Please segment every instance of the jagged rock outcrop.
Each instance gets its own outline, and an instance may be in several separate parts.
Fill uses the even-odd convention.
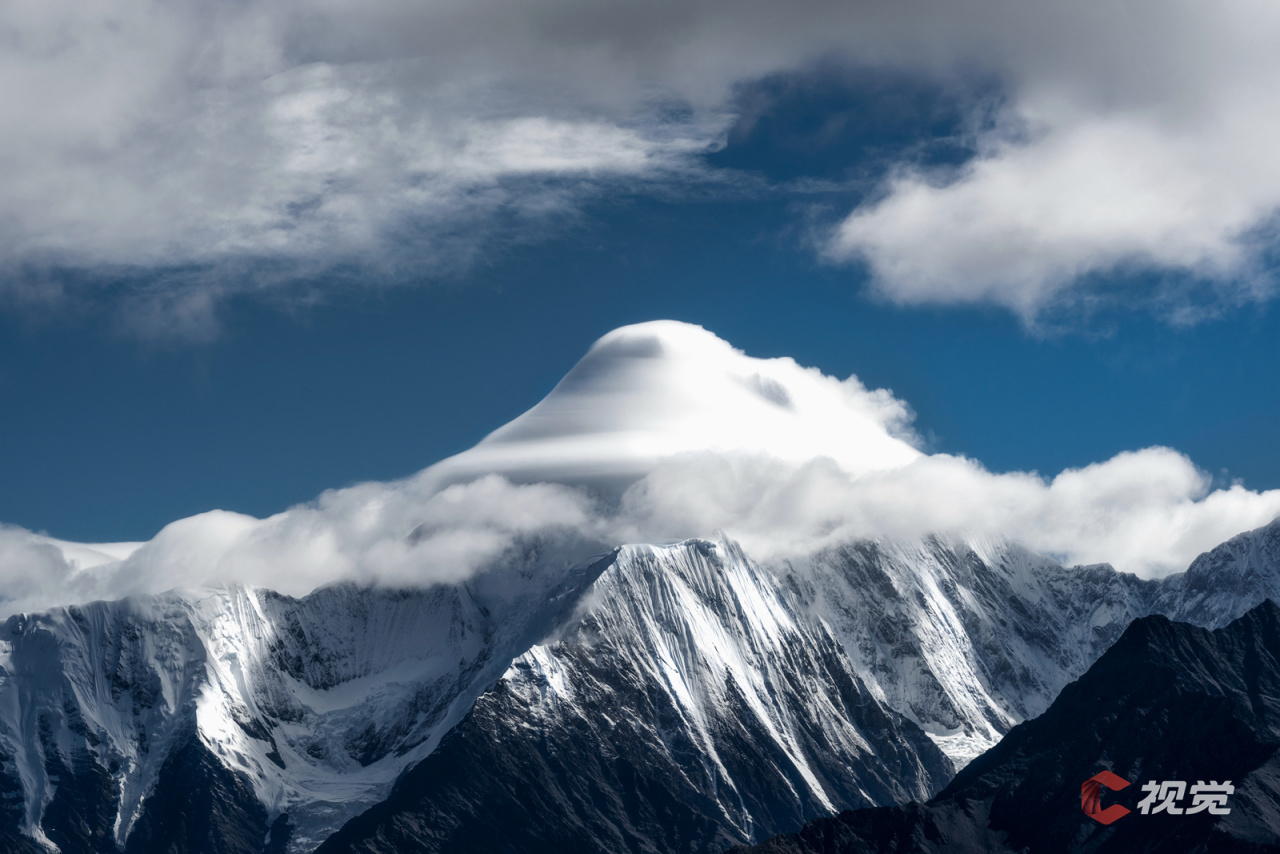
[[[1215,632],[1155,615],[1139,620],[1081,678],[1067,686],[1044,714],[1013,729],[1001,742],[962,770],[943,792],[925,804],[852,811],[812,822],[799,833],[773,839],[740,854],[837,854],[884,851],[917,854],[936,852],[1216,852],[1280,852],[1280,607],[1268,600]],[[1228,815],[1140,812],[1141,784],[1150,781],[1230,782],[1235,789],[1225,803]],[[1132,783],[1107,796],[1107,803],[1132,811],[1105,825],[1082,813],[1082,783],[1105,769]],[[1184,796],[1181,809],[1194,803]]]

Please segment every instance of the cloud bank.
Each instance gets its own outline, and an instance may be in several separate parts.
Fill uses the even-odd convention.
[[[1280,130],[1277,88],[1280,60],[1270,48],[1280,24],[1275,7],[1247,0],[1208,7],[1193,3],[1150,3],[1016,4],[980,1],[953,6],[956,15],[971,14],[969,24],[940,16],[957,27],[945,38],[937,21],[942,60],[966,57],[1007,81],[1009,100],[998,120],[974,135],[979,155],[957,173],[929,175],[903,164],[878,198],[856,210],[836,229],[828,248],[833,258],[866,260],[882,293],[903,304],[994,302],[1031,318],[1049,305],[1079,297],[1097,277],[1113,273],[1153,272],[1166,283],[1154,296],[1172,303],[1185,296],[1174,283],[1210,284],[1222,301],[1235,302],[1273,295],[1274,280],[1264,272],[1260,255],[1273,240],[1280,186],[1272,141]]]
[[[1033,473],[992,473],[973,460],[943,454],[925,455],[908,444],[908,408],[885,390],[869,390],[854,378],[840,381],[786,359],[752,359],[698,327],[662,322],[624,328],[604,337],[545,401],[471,449],[401,482],[365,484],[324,493],[316,500],[262,520],[220,510],[173,522],[146,544],[79,546],[11,527],[0,527],[0,611],[12,613],[91,599],[235,582],[265,586],[295,596],[336,580],[403,585],[457,583],[536,548],[554,560],[579,560],[627,542],[659,542],[726,531],[760,559],[784,559],[859,537],[913,538],[936,532],[1011,538],[1069,564],[1106,562],[1147,577],[1181,571],[1202,551],[1280,516],[1280,490],[1258,492],[1236,485],[1220,489],[1185,456],[1165,447],[1139,450],[1049,478]]]
[[[746,83],[832,61],[944,80],[976,75],[1000,81],[1006,95],[996,121],[973,132],[978,156],[958,172],[925,173],[903,162],[877,197],[855,209],[829,237],[828,258],[866,262],[881,293],[901,303],[992,301],[1029,316],[1088,289],[1090,277],[1120,270],[1157,270],[1211,284],[1223,300],[1263,299],[1275,290],[1259,264],[1280,200],[1277,159],[1280,11],[1260,0],[1053,4],[982,0],[948,3],[811,0],[786,5],[723,0],[597,3],[563,0],[359,4],[348,0],[250,0],[240,3],[124,1],[108,6],[53,0],[7,7],[0,18],[0,267],[8,300],[49,300],[71,286],[57,271],[105,268],[165,295],[150,302],[199,324],[220,296],[305,279],[411,281],[467,264],[497,231],[533,230],[613,187],[710,179],[700,155],[720,143],[733,121],[733,93]]]

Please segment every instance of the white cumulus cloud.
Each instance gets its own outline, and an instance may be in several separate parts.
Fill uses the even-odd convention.
[[[1275,285],[1261,268],[1260,255],[1270,241],[1280,196],[1274,141],[1280,133],[1280,59],[1271,48],[1280,32],[1280,16],[1273,5],[1243,0],[1208,6],[1193,3],[1071,4],[968,3],[989,32],[960,31],[953,45],[1009,82],[1009,100],[995,125],[976,134],[979,155],[956,174],[927,174],[904,165],[889,181],[882,196],[860,206],[835,231],[827,248],[833,258],[865,260],[881,293],[903,304],[994,302],[1032,319],[1045,307],[1088,293],[1090,277],[1139,272],[1215,286],[1219,299],[1230,302],[1271,296]],[[1154,296],[1176,305],[1178,289],[1168,285]]]
[[[626,529],[634,539],[676,539],[721,529],[740,539],[754,555],[785,558],[854,539],[882,537],[912,539],[939,532],[1009,538],[1068,564],[1110,563],[1119,569],[1151,578],[1185,569],[1196,556],[1240,532],[1264,525],[1280,515],[1280,490],[1253,492],[1239,485],[1217,490],[1185,455],[1158,447],[1119,454],[1109,460],[1047,478],[1031,473],[992,473],[974,460],[942,454],[927,456],[899,468],[853,477],[825,458],[798,465],[763,456],[700,454],[671,459],[630,489],[624,499]]]
[[[1260,298],[1273,290],[1255,264],[1280,200],[1277,157],[1280,12],[1260,0],[1053,4],[982,0],[951,3],[813,0],[789,4],[719,1],[590,3],[578,0],[479,0],[437,3],[276,0],[89,3],[53,0],[6,5],[0,17],[0,273],[8,299],[49,300],[72,285],[57,271],[110,269],[112,280],[135,277],[160,294],[136,310],[138,326],[159,325],[147,312],[204,324],[221,295],[293,281],[358,260],[364,279],[408,280],[466,265],[499,221],[535,223],[572,213],[585,197],[619,186],[708,177],[697,156],[719,143],[733,120],[733,95],[742,85],[830,60],[943,80],[973,75],[999,80],[1006,99],[994,127],[974,133],[979,156],[958,173],[924,174],[903,162],[881,194],[852,212],[826,245],[830,258],[866,260],[882,293],[904,303],[993,301],[1032,317],[1046,304],[1072,298],[1092,273],[1151,267],[1216,283],[1226,299]]]

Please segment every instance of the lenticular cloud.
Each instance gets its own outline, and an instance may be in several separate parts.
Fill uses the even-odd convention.
[[[335,581],[413,585],[457,582],[530,547],[559,560],[578,560],[625,542],[655,542],[725,532],[763,559],[784,559],[859,537],[913,538],[936,533],[1007,537],[1068,563],[1110,562],[1120,569],[1152,577],[1184,569],[1199,552],[1280,515],[1280,490],[1216,489],[1188,458],[1168,448],[1146,448],[1048,478],[1032,473],[993,473],[969,458],[920,452],[914,445],[909,408],[887,391],[866,389],[855,377],[841,381],[786,359],[752,359],[698,326],[655,321],[606,334],[545,400],[470,449],[400,482],[363,484],[335,491],[263,520],[219,510],[176,521],[145,544],[79,545],[0,526],[0,585],[7,614],[75,601],[192,586],[249,583],[296,595]]]
[[[440,471],[461,474],[498,471],[518,479],[637,479],[666,459],[689,452],[754,453],[793,463],[828,456],[851,474],[901,466],[921,456],[911,443],[909,409],[888,392],[867,390],[855,377],[842,382],[786,359],[752,360],[702,328],[668,320],[617,329],[599,340],[547,398],[464,453],[441,464]]]

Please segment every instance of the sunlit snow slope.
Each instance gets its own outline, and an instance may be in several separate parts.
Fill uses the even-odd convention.
[[[391,800],[347,826],[322,849],[323,853],[370,850],[372,839],[389,850],[556,851],[718,851],[844,808],[925,798],[951,776],[951,765],[922,731],[878,701],[849,666],[836,641],[799,595],[725,539],[660,546],[627,546],[596,581],[578,613],[564,627],[520,656],[434,755],[403,778]]]
[[[556,624],[598,567],[539,566],[536,550],[511,555],[500,576],[482,574],[465,584],[406,591],[333,585],[299,600],[239,586],[72,606],[45,614],[12,616],[0,629],[0,772],[19,788],[6,802],[9,820],[43,843],[74,851],[105,836],[123,848],[142,835],[187,851],[191,839],[167,839],[164,810],[148,810],[159,791],[209,784],[173,769],[174,756],[195,750],[204,765],[230,772],[250,801],[246,815],[266,827],[284,815],[292,850],[310,850],[344,821],[382,798],[401,771],[424,757],[518,653]],[[221,839],[212,849],[234,850],[233,840]]]
[[[1139,616],[1196,580],[1195,571],[1164,582],[1144,581],[1103,567],[1064,568],[1011,544],[934,540],[921,543],[860,542],[819,555],[811,567],[761,566],[727,539],[624,548],[566,624],[520,656],[428,759],[402,777],[391,797],[330,837],[321,854],[467,850],[521,854],[567,851],[651,852],[716,851],[799,827],[807,816],[861,806],[920,800],[951,774],[944,751],[960,764],[988,747],[1016,723],[1045,710],[1061,688],[1081,674]],[[1280,540],[1280,523],[1228,543],[1207,562],[1238,559],[1232,571],[1245,581],[1233,606],[1212,615],[1214,622],[1237,615],[1275,588],[1280,564],[1270,558]],[[1188,600],[1174,611],[1182,620],[1208,616]]]

